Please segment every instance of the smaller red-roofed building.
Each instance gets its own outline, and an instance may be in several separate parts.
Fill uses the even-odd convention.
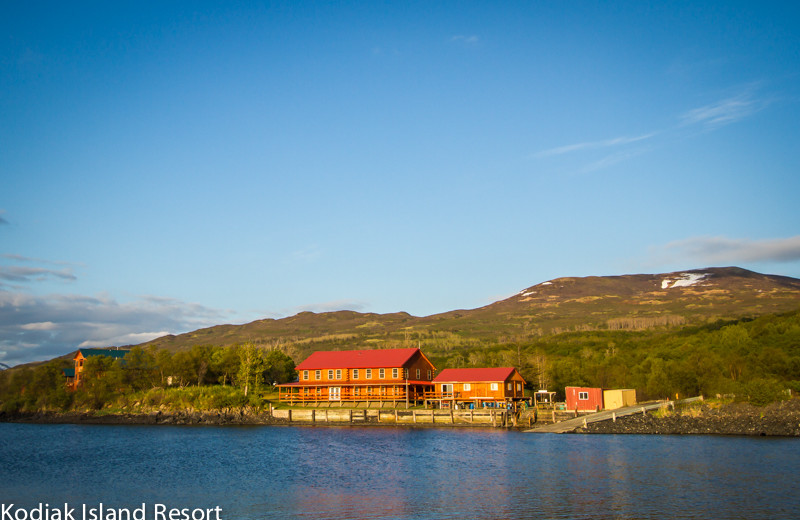
[[[470,405],[474,407],[506,405],[526,399],[524,395],[524,389],[525,381],[515,367],[502,367],[498,368],[459,368],[445,369],[434,378],[435,391],[429,395],[429,400],[438,401],[441,407],[448,407],[452,405]]]
[[[284,402],[310,404],[325,402],[345,403],[366,402],[403,402],[407,404],[423,401],[425,394],[431,391],[435,368],[419,348],[340,351],[319,351],[312,354],[297,366],[298,381],[279,385],[279,400]]]
[[[603,401],[603,390],[600,388],[584,387],[565,387],[566,405],[567,410],[579,412],[596,412],[602,410],[604,406]]]

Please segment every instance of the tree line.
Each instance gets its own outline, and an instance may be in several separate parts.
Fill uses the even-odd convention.
[[[622,330],[570,332],[523,341],[487,345],[483,348],[452,348],[430,352],[429,356],[438,369],[452,367],[517,366],[531,390],[546,389],[556,391],[563,400],[565,386],[583,386],[607,388],[634,388],[641,400],[703,395],[707,396],[732,395],[738,398],[761,403],[782,398],[790,392],[800,393],[800,311],[790,313],[730,321],[720,321],[704,325],[665,330]]]
[[[443,368],[516,366],[532,390],[546,389],[557,392],[563,400],[565,386],[636,389],[640,400],[694,396],[732,395],[758,404],[786,397],[787,391],[800,392],[800,311],[667,330],[618,330],[570,332],[520,341],[491,342],[465,336],[463,343],[456,334],[447,333],[447,346],[440,345],[438,337],[411,338],[414,347],[419,345],[440,372]],[[198,346],[172,353],[162,349],[134,347],[121,362],[97,355],[85,360],[85,383],[75,392],[66,391],[62,369],[73,366],[71,360],[54,360],[34,368],[14,369],[0,372],[0,406],[7,410],[24,410],[101,408],[114,401],[146,402],[156,406],[179,394],[181,405],[217,408],[257,402],[260,390],[271,384],[292,381],[296,376],[294,360],[281,350],[246,344],[231,347]],[[359,348],[342,344],[339,348]],[[412,346],[405,343],[393,346]]]
[[[84,361],[81,384],[73,391],[67,388],[63,370],[75,366],[71,359],[56,359],[35,367],[27,367],[0,372],[0,407],[7,412],[19,411],[100,409],[104,407],[129,402],[159,404],[171,394],[180,395],[183,404],[196,408],[219,408],[258,404],[260,391],[270,385],[291,381],[295,376],[295,362],[281,350],[266,350],[249,343],[230,347],[210,346],[195,346],[188,350],[173,352],[163,349],[134,347],[122,358],[115,359],[107,356],[89,356]]]

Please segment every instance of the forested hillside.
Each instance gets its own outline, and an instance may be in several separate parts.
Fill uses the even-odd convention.
[[[0,400],[4,409],[98,408],[122,395],[133,403],[153,398],[153,392],[179,388],[183,393],[202,388],[189,402],[246,402],[267,383],[288,381],[294,376],[293,367],[315,350],[348,350],[368,348],[420,347],[437,368],[518,366],[530,390],[549,389],[563,395],[564,387],[583,385],[611,388],[636,388],[641,399],[681,396],[728,394],[759,402],[784,397],[786,390],[800,391],[800,280],[756,273],[736,268],[711,268],[667,274],[555,279],[524,290],[511,297],[479,309],[454,311],[418,319],[406,313],[368,314],[346,311],[318,314],[308,312],[277,320],[261,320],[243,325],[223,325],[176,336],[166,336],[134,349],[126,362],[88,368],[104,375],[73,394],[65,392],[61,369],[71,365],[65,358],[36,367],[20,367],[0,372]],[[215,398],[198,397],[217,387],[224,388]]]

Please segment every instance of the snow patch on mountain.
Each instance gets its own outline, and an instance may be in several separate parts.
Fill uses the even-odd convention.
[[[705,278],[710,273],[683,273],[676,279],[671,279],[667,278],[662,280],[661,288],[666,289],[680,287],[689,287],[695,285]]]

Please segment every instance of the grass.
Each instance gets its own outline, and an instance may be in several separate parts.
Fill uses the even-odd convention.
[[[240,389],[230,386],[211,385],[198,387],[194,386],[179,388],[167,388],[157,387],[126,394],[118,395],[116,399],[105,404],[103,408],[95,413],[102,415],[125,413],[148,413],[156,411],[222,411],[250,406],[257,409],[261,409],[261,400],[257,394],[245,396]]]

